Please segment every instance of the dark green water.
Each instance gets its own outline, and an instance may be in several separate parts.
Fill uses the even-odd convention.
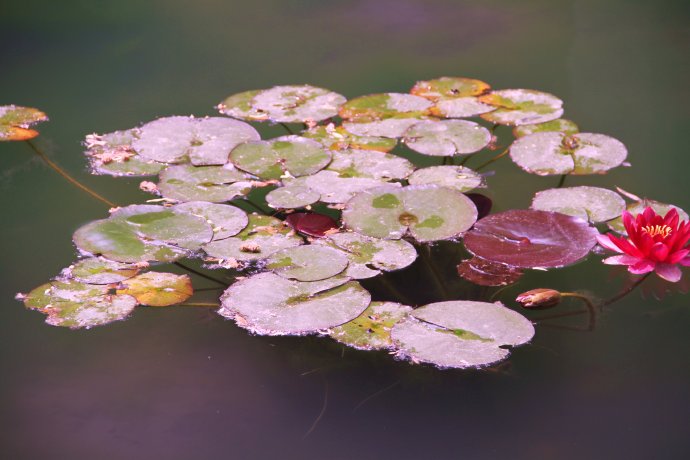
[[[84,332],[44,326],[42,315],[25,310],[12,296],[47,281],[75,258],[70,234],[84,222],[106,216],[104,208],[31,159],[27,145],[0,144],[0,209],[3,215],[0,291],[0,457],[10,459],[203,459],[558,458],[689,458],[690,297],[653,279],[607,310],[592,333],[562,328],[584,326],[587,318],[576,316],[539,324],[533,344],[518,349],[499,371],[444,371],[397,362],[384,353],[348,351],[326,339],[253,337],[207,310],[139,310],[127,321]],[[587,131],[607,133],[627,144],[633,168],[619,168],[607,176],[574,178],[569,184],[614,186],[690,209],[687,148],[689,48],[688,9],[684,2],[540,1],[254,1],[51,2],[6,0],[0,6],[0,102],[40,107],[51,116],[37,142],[57,161],[85,182],[119,203],[139,202],[148,197],[136,190],[137,181],[88,176],[80,144],[85,134],[127,128],[159,116],[178,114],[214,115],[213,106],[230,93],[280,84],[311,83],[351,96],[384,91],[406,91],[417,80],[446,75],[478,77],[498,88],[521,87],[550,91],[565,100],[566,114]],[[543,286],[566,290],[588,290],[603,298],[619,291],[624,277],[592,257],[587,262],[558,271],[531,274],[502,298],[508,302],[522,290]],[[527,208],[534,191],[555,186],[555,178],[530,177],[505,159],[489,182],[497,209]],[[657,301],[649,289],[673,289]],[[578,309],[575,302],[559,306],[555,313]],[[418,297],[434,298],[420,282]]]

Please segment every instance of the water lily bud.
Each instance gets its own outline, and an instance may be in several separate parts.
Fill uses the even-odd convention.
[[[561,293],[552,289],[539,288],[525,292],[517,296],[516,301],[526,308],[548,308],[557,305],[561,300]]]

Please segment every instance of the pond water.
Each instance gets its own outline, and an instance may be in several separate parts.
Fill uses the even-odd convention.
[[[75,259],[71,233],[85,222],[105,217],[108,210],[35,161],[25,143],[0,144],[0,208],[3,212],[0,296],[0,395],[0,456],[13,459],[230,458],[340,459],[417,458],[687,458],[690,454],[688,435],[690,320],[687,293],[690,273],[679,284],[664,283],[653,277],[604,311],[590,332],[586,315],[540,318],[583,309],[573,298],[552,310],[524,314],[536,323],[536,337],[500,365],[484,370],[444,370],[396,361],[385,352],[360,352],[319,337],[255,337],[206,308],[139,309],[126,321],[79,332],[47,326],[42,315],[28,311],[12,298],[47,281]],[[609,134],[626,143],[633,168],[619,168],[604,176],[569,177],[569,185],[619,186],[634,193],[690,209],[685,168],[690,166],[684,147],[687,139],[688,9],[684,2],[563,1],[491,2],[424,1],[260,2],[125,1],[102,5],[90,2],[9,1],[0,6],[0,103],[40,107],[51,116],[36,141],[51,157],[91,187],[119,203],[138,203],[151,197],[137,190],[139,180],[89,176],[80,143],[86,134],[128,128],[162,115],[215,115],[214,105],[231,93],[282,84],[310,83],[351,96],[388,91],[407,92],[415,81],[447,75],[481,78],[497,88],[532,88],[554,93],[565,101],[566,114],[584,130]],[[602,300],[617,294],[628,280],[624,270],[601,265],[601,257],[594,257],[562,270],[529,273],[520,283],[501,292],[499,298],[514,309],[516,294],[537,287],[586,292]],[[556,186],[557,178],[528,175],[506,159],[495,164],[497,181],[489,183],[495,211],[528,207],[534,192]],[[443,300],[418,266],[387,277],[418,304]],[[458,256],[439,244],[431,255],[452,285]],[[279,126],[264,129],[264,137],[283,135]],[[376,297],[389,299],[385,290],[371,286]],[[464,294],[481,299],[480,289]]]

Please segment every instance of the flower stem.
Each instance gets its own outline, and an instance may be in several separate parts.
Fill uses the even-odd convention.
[[[561,295],[563,297],[571,297],[576,298],[582,300],[585,304],[587,308],[589,315],[589,319],[588,330],[594,330],[596,323],[596,309],[593,303],[587,296],[580,294],[572,292],[562,292]]]
[[[431,273],[438,292],[442,295],[444,299],[450,299],[449,293],[438,270],[434,264],[431,258],[431,250],[428,245],[424,245],[418,249],[421,255],[422,259],[429,269]]]
[[[105,204],[112,208],[118,206],[118,205],[105,198],[85,185],[80,182],[69,174],[54,162],[31,141],[27,140],[26,142],[36,155],[52,169],[73,185]]]
[[[473,168],[476,172],[505,156],[509,153],[509,148],[506,148],[504,151],[477,167]]]
[[[384,275],[377,279],[386,290],[404,304],[410,306],[414,306],[414,302],[405,295],[398,290]]]
[[[286,124],[281,122],[282,123],[278,123],[291,135],[293,135],[295,134],[293,130]]]
[[[561,188],[564,184],[567,177],[567,174],[564,174],[560,176],[560,179],[556,188]]]
[[[643,282],[648,278],[651,272],[649,272],[636,281],[628,287],[616,295],[600,303],[599,306],[601,308],[605,307],[614,303],[627,295],[631,292]]]

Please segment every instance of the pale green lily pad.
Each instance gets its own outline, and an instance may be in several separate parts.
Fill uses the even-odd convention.
[[[139,304],[148,306],[163,307],[177,304],[183,302],[193,295],[192,282],[188,275],[178,275],[170,273],[152,272],[147,272],[124,281],[120,285],[117,290],[117,294],[122,295],[129,295],[135,298]]]
[[[344,275],[354,279],[361,279],[370,278],[378,275],[383,271],[392,271],[404,268],[412,264],[417,257],[417,252],[413,245],[404,240],[387,240],[374,238],[352,232],[342,232],[331,235],[327,238],[318,240],[317,243],[330,246],[343,251],[350,261]]]
[[[367,177],[367,178],[388,180],[393,179],[403,179],[410,175],[414,170],[414,165],[406,159],[398,156],[375,151],[359,150],[342,150],[334,152],[332,161],[326,169],[330,171],[335,171],[339,173],[339,177],[343,178],[354,177]]]
[[[340,177],[340,173],[335,171],[323,170],[315,174],[285,181],[291,187],[297,186],[306,187],[320,195],[319,201],[326,203],[337,204],[344,203],[351,199],[357,193],[374,187],[378,187],[387,183],[383,180],[366,177]]]
[[[480,80],[462,77],[441,77],[436,79],[425,81],[418,81],[411,90],[410,93],[433,101],[448,99],[455,99],[470,96],[477,96],[487,92],[490,88],[489,84]]]
[[[47,315],[46,323],[56,326],[68,327],[74,329],[98,326],[125,319],[137,305],[137,301],[133,296],[112,294],[107,286],[86,284],[71,280],[62,281],[58,280],[40,286],[25,296],[20,296],[24,301],[27,308],[37,310]]]
[[[188,165],[172,165],[161,172],[158,189],[162,196],[168,199],[182,202],[195,201],[224,202],[248,194],[252,187],[249,177],[240,171],[226,166],[197,166],[186,164]]]
[[[481,150],[489,144],[492,136],[489,130],[474,122],[463,120],[445,120],[443,121],[422,121],[410,127],[404,134],[403,142],[411,149],[424,155],[439,156],[451,156],[461,154],[469,154]]]
[[[470,228],[477,218],[477,209],[470,199],[456,190],[433,185],[410,186],[402,188],[388,185],[367,190],[358,194],[348,202],[343,214],[343,221],[352,230],[374,238],[398,239],[408,233],[418,241],[423,242],[449,239],[458,236]]]
[[[516,126],[513,130],[513,133],[516,138],[522,137],[526,135],[538,132],[560,132],[569,135],[575,134],[579,132],[579,127],[572,121],[561,118],[542,123]]]
[[[401,138],[407,130],[415,124],[425,120],[433,120],[429,117],[420,115],[412,117],[407,116],[386,118],[381,120],[367,121],[366,119],[362,120],[343,121],[343,127],[350,133],[360,136],[370,136],[390,138]]]
[[[340,251],[325,246],[313,245],[305,245],[284,249],[274,253],[268,258],[266,268],[285,278],[301,281],[317,281],[329,278],[342,273],[348,265],[348,258]]]
[[[531,206],[532,210],[553,211],[572,216],[578,217],[593,223],[604,222],[619,217],[625,208],[625,201],[618,193],[602,188],[585,186],[550,189],[538,192],[534,197]]]
[[[468,301],[449,301],[429,304],[413,311],[408,318],[396,324],[391,331],[391,336],[395,344],[399,349],[398,356],[404,357],[416,362],[430,363],[442,368],[460,368],[485,366],[508,357],[509,351],[500,347],[521,345],[528,342],[534,336],[534,328],[531,322],[516,312],[505,307],[499,302],[491,303]]]
[[[362,350],[393,349],[393,343],[391,337],[391,330],[394,325],[405,318],[413,311],[412,307],[392,302],[371,302],[370,306],[356,318],[340,326],[332,328],[329,332],[329,336],[338,341],[354,348]]]
[[[651,207],[657,214],[663,216],[672,209],[676,209],[679,215],[681,221],[690,219],[689,218],[688,214],[682,209],[674,205],[647,199],[642,199],[644,200],[631,203],[627,205],[627,211],[631,213],[635,217],[644,211],[647,207]],[[608,227],[612,230],[623,235],[628,235],[622,221],[622,217],[619,217],[614,220],[608,222]]]
[[[418,169],[408,177],[408,181],[410,185],[422,185],[433,184],[447,187],[455,189],[461,192],[467,192],[476,188],[484,186],[484,179],[480,174],[470,169],[462,166],[442,165]]]
[[[382,93],[358,97],[347,102],[341,108],[339,114],[343,119],[350,120],[366,121],[369,122],[388,118],[401,116],[414,118],[428,114],[428,109],[433,105],[430,101],[424,98],[410,94],[396,93]]]
[[[571,174],[575,175],[596,174],[602,174],[613,168],[621,165],[627,156],[627,149],[621,142],[613,138],[602,134],[586,133],[580,133],[569,136],[559,132],[539,132],[516,139],[510,147],[510,155],[514,162],[527,172],[542,175],[554,175]]]
[[[213,233],[213,240],[219,240],[233,236],[237,234],[248,225],[248,215],[242,210],[234,206],[203,201],[191,201],[176,205],[174,209],[180,211],[186,212],[202,218],[211,226]]]
[[[327,166],[331,159],[331,152],[324,150],[319,142],[294,135],[277,137],[269,141],[259,141],[246,143],[239,146],[232,151],[230,157],[232,163],[241,169],[264,179],[279,179],[283,177],[297,177],[315,173]]]
[[[38,109],[13,105],[0,106],[0,141],[22,141],[31,139],[39,135],[38,131],[29,128],[37,123],[47,121],[48,119],[47,115]]]
[[[347,101],[345,97],[329,90],[308,85],[299,85],[297,86],[277,86],[261,91],[253,97],[251,104],[253,108],[268,115],[268,119],[275,122],[292,122],[299,123],[311,121],[316,122],[336,116],[340,107]]]
[[[86,136],[85,143],[87,149],[85,153],[89,160],[92,173],[98,175],[125,176],[149,176],[158,174],[165,166],[165,164],[141,158],[134,150],[131,145],[135,138],[136,130],[127,130],[125,131],[117,131],[101,135],[93,134]]]
[[[333,150],[359,149],[362,150],[372,150],[384,152],[388,152],[396,146],[398,140],[384,137],[372,136],[359,136],[351,133],[341,126],[336,127],[332,124],[325,126],[316,126],[303,132],[302,136],[318,141],[327,148]]]
[[[518,125],[542,123],[559,118],[563,113],[562,100],[551,94],[534,90],[520,89],[505,89],[491,92],[479,97],[480,102],[496,107],[496,110],[480,115],[484,119],[493,123],[505,125]]]
[[[463,118],[472,117],[494,111],[496,107],[488,104],[482,103],[478,97],[459,97],[461,98],[439,100],[429,111],[432,115],[444,118]]]
[[[275,209],[295,209],[304,207],[312,204],[320,200],[320,194],[309,187],[297,185],[288,185],[273,190],[267,194],[265,198],[268,205]]]
[[[224,260],[247,261],[265,259],[277,251],[303,244],[303,240],[281,221],[275,217],[249,214],[249,224],[236,236],[206,244],[203,249],[209,256]]]
[[[252,276],[237,282],[228,288],[221,297],[221,308],[219,312],[222,316],[233,319],[239,326],[258,334],[267,335],[301,335],[319,332],[345,323],[355,318],[364,311],[370,302],[370,294],[358,283],[343,277],[336,277],[321,281],[305,282],[289,280],[270,272]]]
[[[251,121],[266,121],[269,117],[267,113],[254,107],[253,102],[254,97],[261,93],[264,90],[250,90],[232,95],[227,98],[216,107],[222,113],[231,117]]]
[[[65,277],[70,278],[82,283],[95,284],[109,284],[121,282],[138,274],[141,269],[138,265],[117,262],[101,257],[93,257],[80,260],[71,265],[66,269],[62,271],[61,275]]]

